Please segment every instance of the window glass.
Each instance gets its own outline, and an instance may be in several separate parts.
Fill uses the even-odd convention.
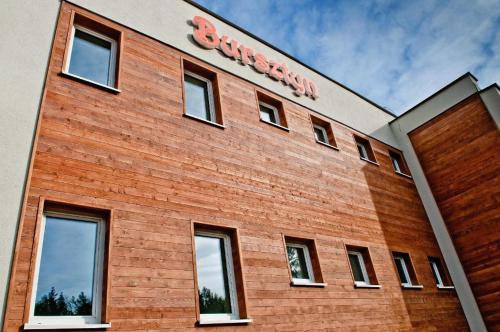
[[[193,116],[204,119],[208,121],[212,121],[211,110],[210,108],[208,83],[205,81],[186,74],[184,77],[185,83],[185,91],[186,113]]]
[[[395,262],[400,279],[402,284],[411,284],[408,274],[404,260],[402,257],[395,257]]]
[[[112,83],[114,73],[111,73],[112,49],[112,44],[110,41],[104,40],[86,32],[76,29],[75,30],[69,67],[69,72],[76,75],[95,82],[105,85],[111,85]]]
[[[196,259],[197,265],[198,287],[200,311],[201,314],[210,314],[231,313],[231,305],[225,248],[223,238],[198,235],[195,237]]]
[[[298,279],[310,279],[308,271],[304,249],[297,247],[287,246],[287,253],[290,266],[292,275],[293,278]]]
[[[314,126],[314,131],[316,139],[317,140],[324,143],[328,143],[327,141],[327,137],[326,137],[324,129],[317,126]]]
[[[442,277],[441,278],[440,267],[441,267],[440,262],[437,258],[429,258],[432,272],[435,279],[436,283],[438,286],[442,286],[444,285]]]
[[[279,124],[279,122],[277,118],[276,119],[275,111],[271,108],[261,104],[259,104],[260,112],[261,119],[265,121],[277,124]]]
[[[360,257],[358,254],[350,253],[349,254],[349,259],[351,266],[354,278],[355,281],[364,282],[368,283],[368,280],[365,280],[363,269],[361,264],[364,264],[360,261]]]
[[[392,160],[393,166],[396,172],[400,172],[401,174],[401,170],[400,168],[398,159],[392,156],[391,158]]]
[[[39,269],[34,312],[34,316],[91,316],[93,311],[92,304],[93,300],[94,274],[96,263],[97,223],[63,218],[57,218],[46,216]]]
[[[365,159],[368,159],[368,157],[367,153],[366,148],[363,143],[359,143],[358,141],[357,145],[360,156]]]

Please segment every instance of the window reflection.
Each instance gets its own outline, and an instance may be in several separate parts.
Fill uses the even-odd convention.
[[[198,286],[200,309],[200,314],[231,313],[231,306],[227,268],[226,256],[223,238],[198,235],[195,238],[196,258],[197,266]]]
[[[309,279],[309,276],[306,264],[306,260],[303,248],[300,248],[287,246],[287,252],[293,279],[294,278],[299,279]]]
[[[184,79],[185,81],[185,92],[186,113],[209,121],[213,121],[210,110],[209,97],[208,84],[204,81],[196,78],[190,75],[185,75]]]
[[[92,315],[92,307],[95,261],[96,257],[97,223],[46,216],[39,269],[34,316],[87,316]]]

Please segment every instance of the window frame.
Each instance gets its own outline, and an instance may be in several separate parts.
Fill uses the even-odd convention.
[[[33,278],[31,285],[31,294],[29,316],[27,325],[32,326],[52,326],[55,328],[60,325],[65,326],[75,326],[75,328],[83,328],[87,325],[102,324],[103,283],[104,277],[104,262],[106,247],[106,239],[107,223],[105,218],[84,215],[76,213],[66,212],[44,211],[42,215],[39,234]],[[97,223],[97,229],[95,253],[94,263],[93,286],[92,311],[92,316],[35,316],[34,314],[38,284],[38,280],[40,268],[47,217],[62,218],[78,221],[93,222]]]
[[[315,132],[315,137],[316,141],[321,143],[330,145],[328,138],[327,129],[322,126],[318,124],[313,123],[313,132],[315,128],[321,131],[323,136],[325,140],[325,141],[320,140],[316,137],[316,133]]]
[[[307,272],[309,276],[309,278],[308,279],[302,278],[292,278],[293,283],[300,284],[311,284],[315,283],[315,279],[314,272],[310,255],[308,247],[306,244],[304,244],[293,242],[286,242],[287,252],[289,247],[301,249],[302,249],[304,253],[304,255],[306,266]],[[288,251],[287,254],[287,260],[291,273],[291,267],[290,262],[288,258]]]
[[[259,116],[262,122],[263,121],[264,122],[274,124],[272,125],[282,126],[281,122],[282,122],[280,117],[279,112],[277,107],[267,103],[260,100],[259,101]],[[273,110],[272,111],[277,122],[276,123],[271,121],[264,120],[261,115],[262,110],[260,108],[261,105],[271,110]]]
[[[432,258],[430,259],[429,259],[432,271],[436,281],[437,281],[436,285],[439,289],[439,287],[443,287],[445,286],[443,280],[443,279],[439,270],[439,266],[438,268],[436,259]]]
[[[185,99],[187,100],[188,96],[186,92],[186,84],[185,77],[186,75],[206,83],[207,88],[210,119],[205,119],[189,113],[186,107],[185,114],[191,117],[199,119],[208,122],[219,125],[216,114],[215,107],[215,103],[213,85],[212,80],[210,79],[195,73],[192,71],[184,69],[183,74],[183,86]]]
[[[223,239],[225,252],[227,277],[229,283],[228,287],[230,294],[231,310],[231,314],[227,314],[223,313],[219,314],[203,314],[200,309],[199,315],[201,323],[222,322],[240,321],[240,316],[238,304],[238,295],[236,283],[231,243],[231,236],[222,231],[204,230],[195,230],[194,234],[195,238],[194,241],[196,241],[196,236],[202,236]],[[199,286],[197,282],[196,294],[199,296]],[[198,267],[196,264],[196,277],[198,280]],[[195,248],[195,255],[196,253],[196,246]]]
[[[63,73],[94,84],[108,88],[115,89],[116,83],[117,71],[117,63],[118,41],[113,38],[100,33],[94,30],[85,27],[76,23],[73,23],[71,29],[71,33],[68,47],[67,52],[67,60],[64,65]],[[73,48],[76,30],[79,30],[83,32],[91,35],[97,38],[111,43],[111,47],[110,52],[111,52],[108,76],[108,83],[104,84],[97,82],[93,80],[70,72],[69,70],[72,58],[73,52]]]
[[[360,158],[363,160],[367,161],[371,161],[368,156],[368,153],[365,144],[364,144],[361,142],[356,141],[356,143],[358,150],[359,155],[360,153]]]
[[[396,265],[396,269],[400,282],[403,287],[409,287],[414,286],[406,263],[405,257],[401,255],[395,253],[394,257],[394,261]],[[399,272],[399,269],[397,269],[397,262],[395,261],[400,261],[404,276],[406,278],[407,282],[403,282],[403,280],[401,280],[401,276]]]
[[[359,286],[372,285],[365,264],[364,257],[362,252],[357,250],[348,250],[348,256],[353,255],[357,257],[358,261],[360,264],[361,270],[363,277],[366,280],[362,281],[356,281],[354,278],[354,273],[352,273],[352,268],[353,270],[351,263],[349,259],[348,260],[351,267],[351,273],[353,277],[355,285]]]

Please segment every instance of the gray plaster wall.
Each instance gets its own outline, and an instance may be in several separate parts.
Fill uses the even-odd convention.
[[[423,170],[409,138],[408,133],[422,125],[478,91],[475,79],[470,75],[465,75],[460,79],[391,123],[391,127],[408,164],[415,184],[434,232],[465,314],[471,331],[478,332],[487,331],[479,309],[445,223],[426,178]]]
[[[209,15],[187,2],[179,0],[175,1],[157,0],[140,1],[134,0],[71,0],[71,2],[163,42],[189,54],[283,96],[313,110],[326,115],[349,126],[389,144],[397,147],[397,142],[394,138],[388,124],[394,117],[330,80],[303,66],[237,29]],[[319,88],[321,96],[317,101],[304,96],[300,97],[295,96],[292,89],[263,75],[256,72],[249,66],[244,66],[226,57],[216,50],[206,50],[201,48],[193,42],[190,36],[193,29],[189,22],[196,14],[208,18],[216,27],[220,37],[225,34],[243,44],[265,54],[269,58],[287,64],[290,70],[299,73],[315,81]]]
[[[22,203],[25,184],[38,112],[43,89],[49,56],[60,3],[55,0],[41,0],[37,1],[19,0],[0,0],[0,30],[2,34],[0,41],[0,66],[1,70],[0,83],[0,198],[1,205],[0,214],[0,326],[2,326],[10,272],[20,210]]]
[[[500,91],[499,86],[495,84],[481,91],[480,96],[488,111],[492,117],[498,129],[500,129]]]

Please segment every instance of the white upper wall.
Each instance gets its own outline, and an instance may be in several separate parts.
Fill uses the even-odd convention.
[[[72,0],[71,2],[165,43],[202,60],[254,83],[313,110],[328,116],[361,132],[394,146],[398,146],[388,125],[394,117],[337,84],[289,58],[281,53],[201,10],[188,2],[180,1],[150,0],[146,1],[128,0]],[[317,101],[304,96],[300,97],[295,96],[292,89],[263,75],[256,72],[249,66],[243,66],[214,50],[207,50],[203,49],[192,41],[191,35],[194,30],[189,21],[196,15],[202,16],[208,19],[216,26],[219,36],[226,35],[251,48],[266,55],[268,59],[272,59],[286,64],[290,71],[299,73],[315,82],[319,88],[321,96]]]

